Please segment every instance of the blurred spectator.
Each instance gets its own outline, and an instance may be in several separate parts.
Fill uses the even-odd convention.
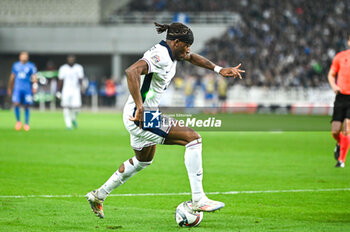
[[[87,96],[92,96],[97,94],[97,84],[96,80],[92,79],[93,80],[90,80],[87,88],[85,94]]]
[[[227,98],[227,87],[228,85],[225,77],[219,76],[218,80],[217,81],[217,89],[218,95],[219,107],[223,110],[221,111],[225,111],[225,107]]]
[[[185,91],[186,101],[185,99],[186,104],[186,108],[190,108],[194,107],[195,96],[194,95],[195,88],[196,82],[196,77],[192,76],[188,76],[185,80]]]
[[[239,14],[242,20],[239,24],[230,26],[223,35],[217,35],[206,44],[202,54],[222,66],[227,66],[242,61],[242,66],[247,72],[242,82],[246,86],[284,87],[301,87],[305,88],[314,87],[328,88],[327,78],[327,72],[335,53],[345,49],[346,43],[344,39],[349,30],[350,22],[350,4],[344,4],[348,1],[340,0],[329,0],[309,1],[299,0],[281,1],[259,0],[240,0],[236,1],[226,0],[217,1],[207,0],[169,0],[165,1],[155,0],[132,0],[128,7],[130,11],[157,12],[161,11],[168,12],[183,12],[187,14],[191,12],[217,12],[221,13],[234,12]],[[201,76],[205,75],[192,66],[180,64],[179,70],[187,69],[184,73]]]
[[[84,100],[85,104],[90,105],[92,105],[93,100],[91,99],[94,97],[98,98],[97,93],[98,95],[98,85],[95,77],[92,77],[91,80],[89,80],[84,96]],[[97,101],[96,99],[96,103],[97,105]]]
[[[99,94],[102,99],[102,104],[105,106],[114,106],[116,102],[115,101],[117,92],[116,85],[116,84],[112,78],[106,79],[104,76],[102,79],[102,84],[101,82]]]
[[[116,85],[113,79],[107,79],[105,83],[105,93],[107,106],[111,106],[115,105],[116,87]]]
[[[190,19],[188,14],[181,12],[177,12],[179,13],[175,13],[173,21],[176,22],[182,23],[184,24],[188,24],[190,23]]]
[[[215,103],[214,99],[215,95],[215,86],[216,82],[215,77],[213,73],[212,73],[205,75],[202,79],[202,88],[204,91],[205,95],[205,101],[206,105],[211,107],[215,107]]]

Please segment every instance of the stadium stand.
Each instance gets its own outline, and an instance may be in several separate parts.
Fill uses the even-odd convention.
[[[3,39],[1,48],[4,55],[0,56],[0,66],[4,77],[9,75],[3,70],[10,70],[7,55],[17,53],[20,46],[34,54],[47,53],[51,55],[65,53],[71,50],[89,57],[93,54],[109,54],[112,70],[121,81],[125,66],[137,58],[145,48],[141,46],[135,51],[127,44],[123,46],[115,46],[121,41],[130,41],[119,35],[134,34],[135,28],[147,26],[152,30],[152,22],[169,23],[176,21],[187,23],[196,30],[197,40],[193,47],[198,46],[200,50],[195,50],[222,66],[233,65],[242,62],[243,68],[247,71],[242,81],[229,80],[227,94],[228,101],[272,103],[290,104],[290,102],[332,102],[332,93],[327,82],[327,75],[332,59],[336,53],[346,48],[346,34],[349,30],[350,5],[342,0],[305,1],[301,0],[280,1],[258,0],[219,1],[201,0],[122,0],[118,1],[108,0],[67,0],[55,1],[33,0],[1,0],[0,5],[0,33]],[[186,63],[179,63],[177,75],[184,82],[190,76],[198,78],[195,88],[202,92],[206,77],[212,73],[196,68]],[[43,50],[48,41],[31,35],[32,33],[41,34],[43,38],[50,38],[48,34],[56,35],[49,49]],[[17,41],[11,34],[20,32],[28,34],[28,41]],[[104,75],[96,76],[89,68],[87,72],[88,77],[94,76],[98,84]],[[59,35],[72,33],[71,37],[63,38],[71,42],[58,47],[64,40]],[[154,42],[150,36],[149,41],[137,41],[138,46],[143,42],[149,44]],[[105,71],[105,75],[110,75],[111,70],[98,66]],[[221,27],[220,32],[215,32],[208,29]],[[177,91],[185,91],[184,86],[176,87]],[[208,37],[203,40],[203,31]],[[12,27],[19,30],[7,30]],[[196,100],[196,105],[203,104]],[[183,101],[175,104],[184,105]],[[198,35],[199,28],[202,34]],[[202,39],[200,44],[198,38]]]
[[[231,25],[226,21],[229,26],[227,30],[223,35],[219,35],[207,42],[202,54],[223,66],[240,62],[244,63],[244,68],[248,70],[246,77],[243,81],[245,86],[288,87],[320,87],[328,88],[327,73],[331,62],[336,52],[345,49],[346,41],[344,41],[349,25],[350,5],[345,5],[343,1],[322,0],[317,2],[297,0],[287,1],[250,0],[232,1],[226,0],[220,1],[198,0],[191,1],[181,0],[153,0],[148,1],[132,0],[127,6],[114,13],[119,14],[132,11],[135,15],[142,11],[144,15],[148,13],[152,15],[181,12],[185,12],[189,17],[189,23],[198,22],[196,12],[209,15],[215,14],[217,15],[238,14],[240,20]],[[199,76],[204,75],[188,69],[194,69],[189,65],[178,70],[184,70],[183,74],[190,73]],[[221,18],[217,17],[216,23],[225,23]]]
[[[100,0],[63,0],[57,1],[35,0],[25,1],[27,0],[2,0],[0,3],[0,25],[29,25],[66,24],[72,25],[87,24],[96,24],[100,22]]]

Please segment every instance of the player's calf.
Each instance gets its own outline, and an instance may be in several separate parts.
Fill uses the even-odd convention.
[[[337,143],[334,149],[334,156],[335,160],[338,160],[340,155],[340,147],[339,143]]]
[[[109,178],[105,184],[104,184],[98,189],[96,195],[97,193],[98,198],[103,200],[116,188],[123,184],[138,172],[142,170],[148,166],[153,162],[151,161],[147,162],[143,162],[139,161],[134,155],[134,157],[124,162],[116,172]]]
[[[116,172],[108,179],[106,183],[102,185],[99,189],[88,193],[86,196],[94,213],[99,217],[102,218],[104,217],[103,208],[103,202],[110,193],[116,188],[123,184],[138,172],[142,170],[148,166],[152,163],[152,161],[144,162],[139,161],[134,155],[134,157],[124,162]]]
[[[203,190],[202,181],[203,177],[202,160],[202,140],[201,138],[193,140],[186,145],[185,156],[185,165],[187,170],[191,188],[192,196],[192,200],[194,201],[198,201],[205,195]]]

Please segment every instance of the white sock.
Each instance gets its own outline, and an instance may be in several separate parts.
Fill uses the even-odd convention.
[[[123,163],[124,165],[124,172],[120,174],[119,170],[116,171],[107,181],[107,182],[100,187],[97,192],[97,197],[103,200],[111,193],[111,191],[118,187],[124,183],[138,172],[142,170],[148,166],[152,163],[152,161],[146,162],[141,162],[137,160],[135,156],[132,159],[133,164],[128,160]]]
[[[192,194],[192,200],[195,201],[199,201],[204,195],[204,193],[202,183],[203,176],[202,161],[202,142],[201,138],[200,138],[191,142],[186,145],[185,158],[185,163],[187,170],[190,182]]]
[[[78,114],[78,110],[76,109],[72,109],[71,112],[71,121],[76,121],[77,115]]]
[[[63,109],[64,119],[65,123],[67,128],[71,128],[72,127],[72,123],[70,114],[70,110],[69,108],[65,108]]]

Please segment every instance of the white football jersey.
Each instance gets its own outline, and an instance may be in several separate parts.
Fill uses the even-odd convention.
[[[144,107],[147,108],[158,108],[162,95],[170,83],[176,72],[176,66],[177,62],[174,58],[171,51],[169,46],[167,45],[165,41],[162,41],[158,44],[157,44],[150,49],[144,53],[142,60],[146,61],[148,65],[148,74],[141,76],[141,87],[140,89]],[[135,105],[134,100],[130,94],[125,107],[127,111],[134,109]]]
[[[67,93],[81,92],[80,91],[79,79],[83,79],[84,75],[83,67],[79,64],[74,64],[73,66],[67,65],[69,64],[65,64],[61,66],[59,70],[58,77],[61,80],[63,80],[63,85],[62,94]]]

